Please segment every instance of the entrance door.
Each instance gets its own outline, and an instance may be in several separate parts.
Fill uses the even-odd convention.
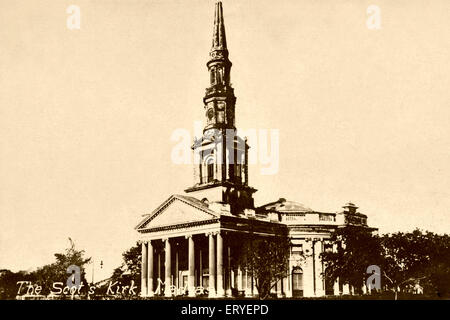
[[[303,297],[303,272],[301,268],[299,267],[297,267],[293,269],[292,274],[292,281],[293,297]]]

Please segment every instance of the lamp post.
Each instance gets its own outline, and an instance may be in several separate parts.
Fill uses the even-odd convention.
[[[92,281],[91,281],[93,285],[94,283],[94,271],[95,267],[94,269],[95,263],[94,258],[92,261]]]
[[[91,279],[92,284],[94,284],[94,280],[95,268],[95,261],[93,258],[91,263],[92,265],[92,281]],[[101,259],[100,263],[100,267],[102,270],[103,266],[103,262]]]

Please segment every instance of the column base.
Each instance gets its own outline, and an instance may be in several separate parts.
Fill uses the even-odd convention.
[[[345,295],[349,295],[350,293],[350,289],[348,284],[344,284],[343,287],[343,289],[342,294]]]
[[[196,297],[196,292],[195,292],[196,290],[194,286],[192,286],[191,288],[190,286],[188,293],[188,297]]]
[[[222,288],[222,290],[218,289],[220,290],[217,290],[216,295],[217,298],[220,298],[225,297],[225,292]]]
[[[141,287],[140,296],[142,297],[146,297],[147,295],[147,290],[148,290],[146,285]],[[143,283],[143,282],[144,281],[140,282]]]
[[[169,285],[169,287],[165,287],[164,294],[165,297],[171,297],[173,296],[172,291],[170,287]]]
[[[209,288],[208,291],[208,297],[211,298],[215,298],[216,296],[216,294],[215,289]]]
[[[315,296],[318,297],[324,297],[325,295],[325,291],[323,290],[317,290]]]

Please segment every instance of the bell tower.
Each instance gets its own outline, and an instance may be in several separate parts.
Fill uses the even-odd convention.
[[[184,191],[199,199],[225,205],[229,205],[231,214],[240,214],[245,209],[254,209],[254,204],[252,194],[257,190],[248,186],[248,141],[237,136],[235,124],[235,109],[236,97],[230,83],[230,72],[232,64],[229,59],[224,24],[222,3],[218,1],[215,6],[215,10],[212,46],[209,54],[210,58],[207,64],[209,75],[209,85],[206,89],[205,95],[203,99],[206,121],[202,137],[195,140],[192,147],[194,155],[194,185]]]

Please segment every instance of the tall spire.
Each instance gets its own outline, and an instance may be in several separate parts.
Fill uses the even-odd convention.
[[[212,46],[209,54],[210,58],[207,64],[208,71],[210,76],[210,84],[206,91],[205,95],[203,99],[205,105],[207,121],[204,131],[213,128],[220,129],[234,129],[235,122],[234,115],[234,109],[236,98],[234,95],[234,91],[230,83],[230,71],[232,64],[229,60],[225,32],[222,3],[220,0],[215,3],[214,25],[212,42]]]
[[[210,57],[207,66],[210,77],[210,86],[206,89],[206,93],[204,98],[205,108],[209,109],[207,115],[207,125],[205,129],[212,127],[219,127],[234,128],[234,106],[236,99],[234,95],[234,91],[230,83],[230,71],[232,64],[229,60],[225,32],[222,3],[220,0],[215,3],[214,25],[211,49],[209,53]],[[218,114],[214,113],[217,108]],[[225,106],[227,110],[224,112]]]
[[[227,48],[225,30],[223,15],[222,1],[217,1],[215,7],[215,16],[214,23],[213,38],[211,51],[220,50],[227,50]]]
[[[215,5],[214,27],[213,30],[212,44],[211,49],[209,54],[211,58],[210,62],[213,61],[221,60],[227,64],[231,65],[228,59],[228,54],[226,38],[225,32],[225,28],[223,14],[222,2],[218,1]]]
[[[192,147],[196,161],[194,168],[195,185],[185,190],[200,199],[206,198],[211,202],[218,202],[224,204],[229,204],[231,213],[240,213],[246,208],[254,208],[252,194],[257,190],[248,186],[248,145],[246,141],[237,136],[235,124],[235,108],[236,98],[230,82],[230,71],[232,64],[229,60],[225,31],[222,2],[218,0],[215,4],[214,25],[211,49],[209,53],[210,57],[206,65],[208,69],[210,80],[203,99],[206,119],[206,124],[203,130],[203,135],[201,139],[195,140]]]

